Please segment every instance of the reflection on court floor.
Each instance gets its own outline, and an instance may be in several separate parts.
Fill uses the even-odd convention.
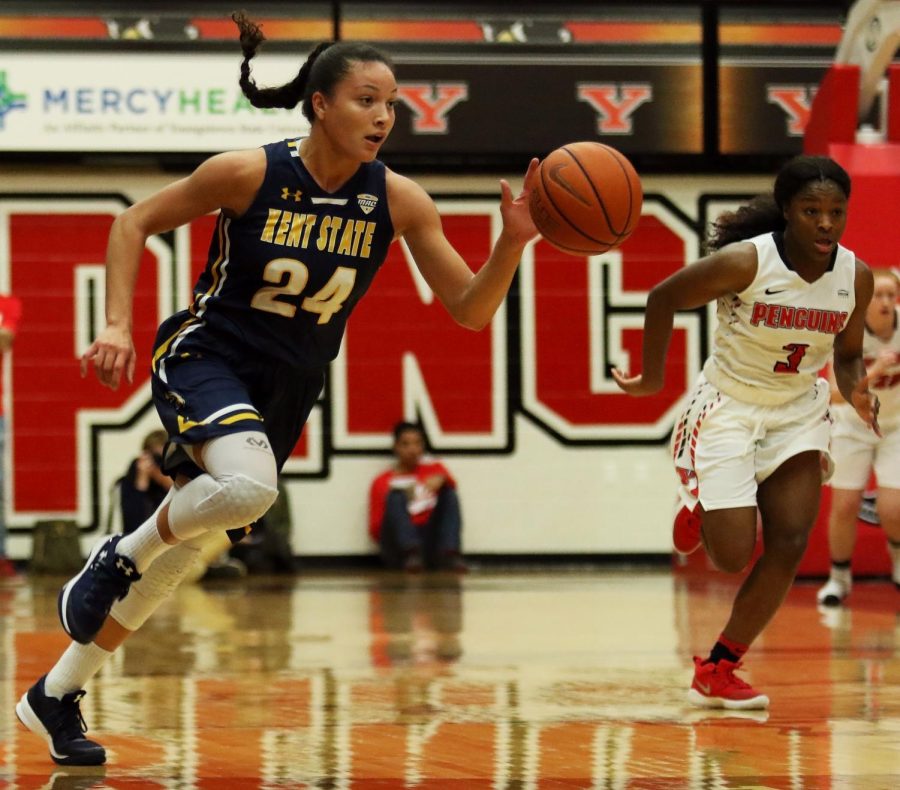
[[[537,788],[697,788],[861,789],[900,788],[900,670],[897,611],[900,595],[886,583],[858,584],[849,609],[819,612],[815,605],[815,585],[797,585],[763,637],[747,656],[747,677],[773,701],[769,712],[712,712],[693,709],[685,701],[693,654],[706,652],[727,617],[735,582],[722,576],[657,569],[473,573],[467,576],[329,573],[185,587],[120,651],[89,687],[82,708],[92,736],[108,747],[109,763],[100,769],[63,769],[51,763],[43,742],[16,723],[14,701],[50,666],[67,643],[56,619],[57,579],[28,579],[0,588],[0,788]]]

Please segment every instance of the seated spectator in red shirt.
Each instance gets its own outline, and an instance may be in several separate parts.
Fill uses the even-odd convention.
[[[396,460],[394,466],[375,478],[370,489],[369,518],[369,533],[379,546],[385,567],[415,572],[425,569],[465,572],[466,568],[460,551],[461,523],[460,507],[455,481],[443,464],[425,455],[426,437],[420,425],[401,421],[395,426],[393,451]]]

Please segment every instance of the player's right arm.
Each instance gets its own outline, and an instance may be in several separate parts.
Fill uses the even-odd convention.
[[[387,179],[387,189],[396,238],[403,238],[419,270],[431,289],[450,314],[460,325],[477,330],[484,328],[490,321],[507,293],[526,244],[537,236],[537,231],[528,211],[528,197],[536,175],[538,160],[534,158],[529,165],[520,194],[514,197],[510,185],[501,179],[501,204],[502,227],[485,264],[475,274],[446,237],[436,205],[422,187],[409,179],[389,171]]]
[[[865,314],[874,290],[874,280],[870,269],[858,257],[856,261],[855,284],[856,303],[841,332],[834,337],[833,372],[839,390],[844,399],[853,406],[862,420],[880,435],[877,419],[878,399],[869,389],[870,378],[875,379],[881,374],[883,367],[876,365],[868,372],[863,361],[862,353],[865,328]]]
[[[614,367],[611,374],[619,387],[629,394],[639,396],[655,394],[663,388],[664,365],[674,322],[674,316],[677,311],[694,309],[727,294],[743,291],[752,283],[757,271],[757,255],[755,245],[745,242],[738,242],[701,259],[677,272],[655,286],[649,294],[645,310],[642,369],[640,374],[629,376]]]
[[[128,382],[133,380],[135,353],[132,338],[132,311],[135,286],[146,241],[152,235],[168,231],[214,211],[221,210],[230,216],[239,216],[249,207],[261,184],[265,173],[265,152],[260,149],[219,154],[205,161],[191,174],[130,207],[115,219],[110,231],[106,260],[106,326],[80,358],[83,377],[92,363],[101,383],[116,390],[124,373]]]

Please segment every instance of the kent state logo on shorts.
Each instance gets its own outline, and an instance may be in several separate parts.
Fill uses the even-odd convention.
[[[0,131],[5,128],[6,115],[14,109],[26,109],[26,95],[14,92],[9,86],[7,82],[7,75],[6,71],[0,71]]]

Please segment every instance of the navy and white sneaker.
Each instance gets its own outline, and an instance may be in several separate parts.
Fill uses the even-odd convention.
[[[100,542],[95,546],[82,571],[63,586],[58,596],[58,610],[61,623],[67,634],[75,641],[84,644],[91,642],[103,625],[114,602],[125,597],[133,583],[141,578],[132,559],[116,553],[115,548],[124,535],[116,534]]]
[[[100,765],[106,762],[105,749],[99,744],[86,738],[87,727],[80,711],[80,702],[85,692],[81,690],[67,694],[60,700],[46,694],[44,686],[46,676],[42,676],[22,697],[15,707],[17,717],[28,729],[48,742],[52,759],[59,765]]]

